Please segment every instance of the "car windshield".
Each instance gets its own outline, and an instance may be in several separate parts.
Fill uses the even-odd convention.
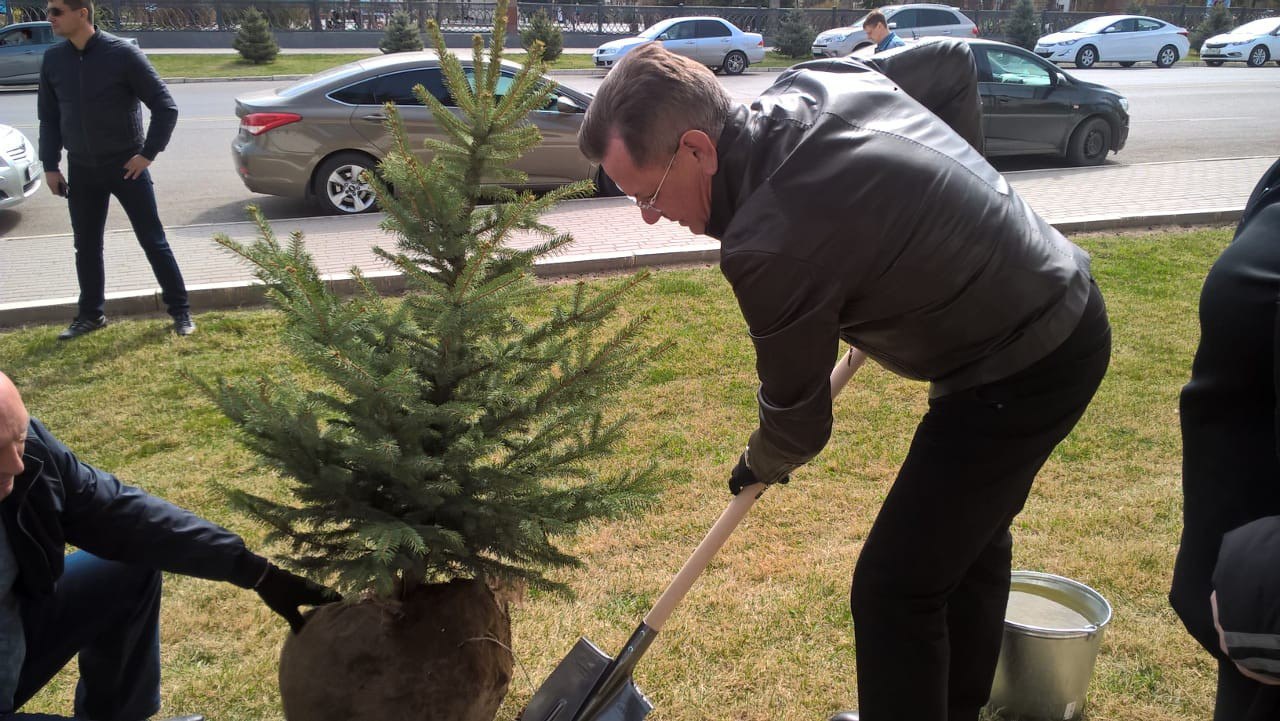
[[[314,89],[325,85],[336,77],[349,73],[357,68],[359,61],[325,70],[302,79],[293,84],[280,89],[277,94],[282,97],[295,97],[306,93]]]
[[[1063,33],[1084,34],[1098,33],[1116,21],[1115,16],[1094,18],[1081,22],[1062,31]]]
[[[1271,33],[1280,25],[1280,17],[1272,17],[1253,21],[1240,26],[1230,31],[1231,34],[1250,35],[1259,35]]]
[[[638,37],[650,40],[655,39],[669,28],[678,19],[664,20],[654,25],[639,33]]]

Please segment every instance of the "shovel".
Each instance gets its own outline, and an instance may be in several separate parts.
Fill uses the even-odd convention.
[[[518,717],[516,721],[641,721],[654,707],[632,680],[633,670],[671,614],[766,488],[765,484],[754,484],[737,494],[628,640],[616,658],[611,658],[585,637],[580,639],[542,685]],[[866,355],[855,348],[851,348],[837,363],[831,374],[831,393],[833,400],[865,361]]]

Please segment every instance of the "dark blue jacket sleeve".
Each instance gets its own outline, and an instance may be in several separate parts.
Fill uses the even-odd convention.
[[[131,59],[126,70],[127,81],[137,97],[151,112],[151,119],[141,155],[153,161],[158,154],[166,148],[178,120],[178,109],[165,84],[140,49],[130,46]]]
[[[178,574],[233,583],[244,588],[253,587],[265,571],[268,562],[247,549],[239,536],[174,505],[120,482],[116,477],[81,461],[59,441],[45,435],[50,457],[63,484],[65,494],[62,523],[67,542],[105,559],[139,564]]]
[[[37,108],[39,124],[38,154],[46,171],[55,171],[59,169],[63,146],[61,131],[61,115],[57,97],[49,79],[50,63],[43,63],[41,69],[38,90]]]

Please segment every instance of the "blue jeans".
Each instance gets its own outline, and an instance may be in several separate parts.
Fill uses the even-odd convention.
[[[152,569],[105,560],[80,550],[70,555],[53,597],[42,603],[23,603],[23,616],[27,650],[14,701],[18,710],[78,653],[80,676],[75,695],[75,718],[99,721],[143,721],[157,712],[160,706],[160,672],[159,615],[161,596],[161,573]],[[0,714],[0,719],[58,719],[64,717],[19,713],[13,716]]]
[[[70,164],[68,182],[70,189],[68,201],[75,240],[76,268],[80,291],[78,313],[80,318],[95,319],[103,315],[105,302],[105,274],[103,257],[104,233],[110,197],[114,195],[127,215],[140,245],[144,251],[162,291],[162,298],[171,316],[178,317],[189,312],[188,297],[183,278],[159,218],[150,171],[144,171],[137,179],[125,180],[122,162],[96,167]]]

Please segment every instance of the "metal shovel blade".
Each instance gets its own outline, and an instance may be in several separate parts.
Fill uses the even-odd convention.
[[[586,638],[580,638],[575,645],[539,689],[518,717],[516,721],[641,721],[652,711],[653,705],[635,685],[630,676],[629,669],[619,668],[618,663]],[[624,655],[635,647],[629,646]]]

